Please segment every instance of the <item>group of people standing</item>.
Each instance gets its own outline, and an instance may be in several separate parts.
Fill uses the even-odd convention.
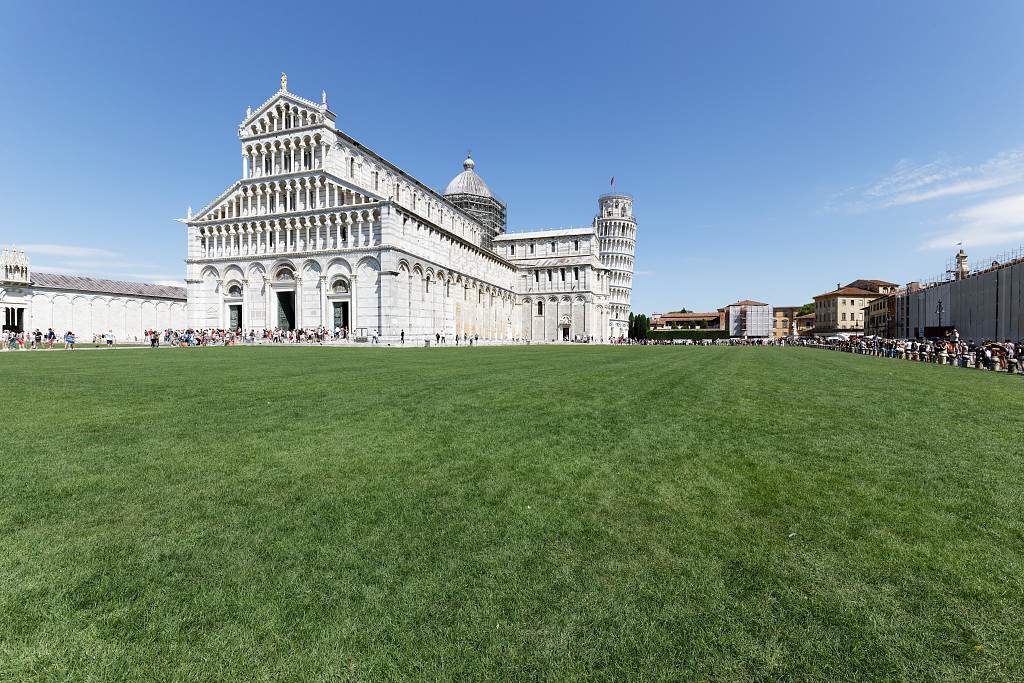
[[[68,331],[61,337],[50,327],[45,333],[38,329],[31,332],[17,332],[6,330],[0,333],[0,351],[10,351],[53,350],[58,341],[62,341],[65,350],[75,351],[77,341],[75,335],[72,331]],[[113,343],[111,334],[109,344]]]
[[[874,356],[984,370],[1003,371],[1015,374],[1024,371],[1024,366],[1020,361],[1020,352],[1024,345],[1007,340],[1001,342],[966,340],[961,339],[955,328],[945,339],[892,339],[877,337],[864,337],[846,340],[829,340],[809,339],[797,341],[797,345]]]
[[[318,344],[344,342],[350,339],[348,328],[341,327],[333,328],[322,327],[308,329],[286,330],[280,328],[244,331],[240,329],[191,329],[179,330],[167,329],[162,331],[148,330],[145,336],[153,348],[161,345],[176,346],[226,346],[242,344]]]

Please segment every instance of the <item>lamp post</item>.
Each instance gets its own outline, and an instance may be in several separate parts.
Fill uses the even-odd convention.
[[[942,318],[944,311],[943,304],[940,299],[937,304],[936,310],[937,316],[938,314],[939,325],[940,329],[942,326]]]

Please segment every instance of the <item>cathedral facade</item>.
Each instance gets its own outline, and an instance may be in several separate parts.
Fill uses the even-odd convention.
[[[436,192],[335,127],[336,116],[328,107],[325,93],[319,103],[292,94],[283,75],[280,89],[256,110],[249,110],[240,127],[242,177],[197,213],[187,215],[186,278],[189,327],[251,329],[346,328],[357,338],[376,336],[385,341],[459,335],[497,340],[527,339],[539,341],[608,340],[626,335],[636,235],[631,196],[619,194],[603,195],[591,227],[507,233],[505,204],[495,197],[479,175],[470,156],[444,192]]]

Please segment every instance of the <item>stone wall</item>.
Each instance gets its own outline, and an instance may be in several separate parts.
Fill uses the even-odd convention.
[[[186,302],[107,294],[54,290],[29,290],[24,298],[28,303],[24,326],[26,331],[31,332],[38,329],[44,332],[51,327],[59,336],[71,330],[81,339],[87,339],[97,334],[112,332],[118,341],[142,341],[145,330],[152,329],[183,328],[186,324]]]

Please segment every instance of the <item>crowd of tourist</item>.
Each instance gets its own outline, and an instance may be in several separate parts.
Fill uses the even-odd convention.
[[[870,336],[845,339],[834,338],[732,339],[675,340],[659,339],[632,340],[624,338],[613,340],[614,344],[723,346],[795,346],[950,366],[1001,371],[1012,373],[1024,373],[1024,365],[1019,358],[1024,343],[963,340],[955,329],[944,339],[892,339]],[[246,331],[221,329],[147,330],[144,336],[145,343],[154,348],[162,346],[178,347],[271,344],[315,345],[348,343],[354,341],[381,343],[375,330],[366,337],[353,337],[348,329],[343,327],[293,330],[271,329]],[[61,348],[73,351],[79,342],[72,330],[60,335],[51,328],[46,331],[20,332],[0,331],[0,351],[36,350]],[[482,341],[478,335],[447,335],[439,333],[409,339],[402,330],[398,345],[469,346],[478,345]],[[113,347],[116,340],[112,332],[92,336],[93,345]],[[511,339],[500,343],[529,344],[528,339]],[[575,337],[570,341],[576,343],[592,343],[594,339]]]
[[[341,327],[334,328],[321,327],[317,328],[290,330],[276,329],[253,330],[245,331],[238,329],[194,329],[190,328],[182,330],[166,329],[161,331],[155,330],[147,330],[144,336],[151,347],[169,346],[176,347],[205,346],[229,346],[243,344],[292,344],[321,345],[327,343],[339,343],[351,340],[348,329]]]
[[[17,332],[6,330],[0,332],[0,351],[11,351],[47,349],[51,350],[62,345],[65,350],[75,350],[77,341],[75,335],[71,330],[60,336],[50,327],[45,333],[38,329],[32,332]]]
[[[677,345],[700,346],[762,346],[777,345],[776,340],[760,338],[735,338],[713,339],[628,339],[624,338],[611,342],[615,344],[644,345]]]
[[[979,341],[962,339],[955,328],[945,339],[891,339],[879,337],[867,337],[825,340],[817,339],[800,339],[788,343],[807,347],[903,360],[976,369],[1002,371],[1016,374],[1024,371],[1024,367],[1020,362],[1019,354],[1024,344],[1007,340],[1000,342],[987,340]]]
[[[219,346],[277,344],[319,345],[358,342],[377,344],[382,343],[376,330],[367,332],[365,336],[353,336],[346,327],[329,328],[321,327],[295,330],[271,329],[245,331],[238,329],[182,329],[146,330],[140,343],[155,348],[166,347]],[[497,343],[508,344],[530,344],[530,340],[522,338],[501,341],[482,339],[479,335],[459,334],[406,335],[403,329],[397,343],[401,346],[468,346]],[[59,337],[51,330],[45,333],[38,331],[31,333],[3,332],[0,341],[1,350],[20,350],[53,349],[55,342],[65,341],[65,349],[75,349],[75,336],[70,330],[64,337]],[[92,335],[93,346],[114,346],[116,341],[112,331],[105,334]],[[574,343],[594,343],[593,338],[575,336],[570,340]],[[139,345],[138,339],[127,342],[127,345]]]
[[[287,331],[278,329],[246,332],[239,330],[213,329],[190,329],[145,330],[142,343],[155,348],[162,346],[222,346],[238,344],[284,344],[317,344],[343,342],[350,338],[347,328],[337,328],[333,330],[326,328]],[[61,342],[65,350],[74,350],[80,342],[71,330],[60,336],[51,328],[44,333],[38,329],[32,332],[22,332],[6,331],[0,332],[0,350],[30,350],[59,348]],[[92,335],[91,341],[94,346],[114,347],[116,339],[112,331],[102,334]],[[372,339],[376,343],[376,334]]]

